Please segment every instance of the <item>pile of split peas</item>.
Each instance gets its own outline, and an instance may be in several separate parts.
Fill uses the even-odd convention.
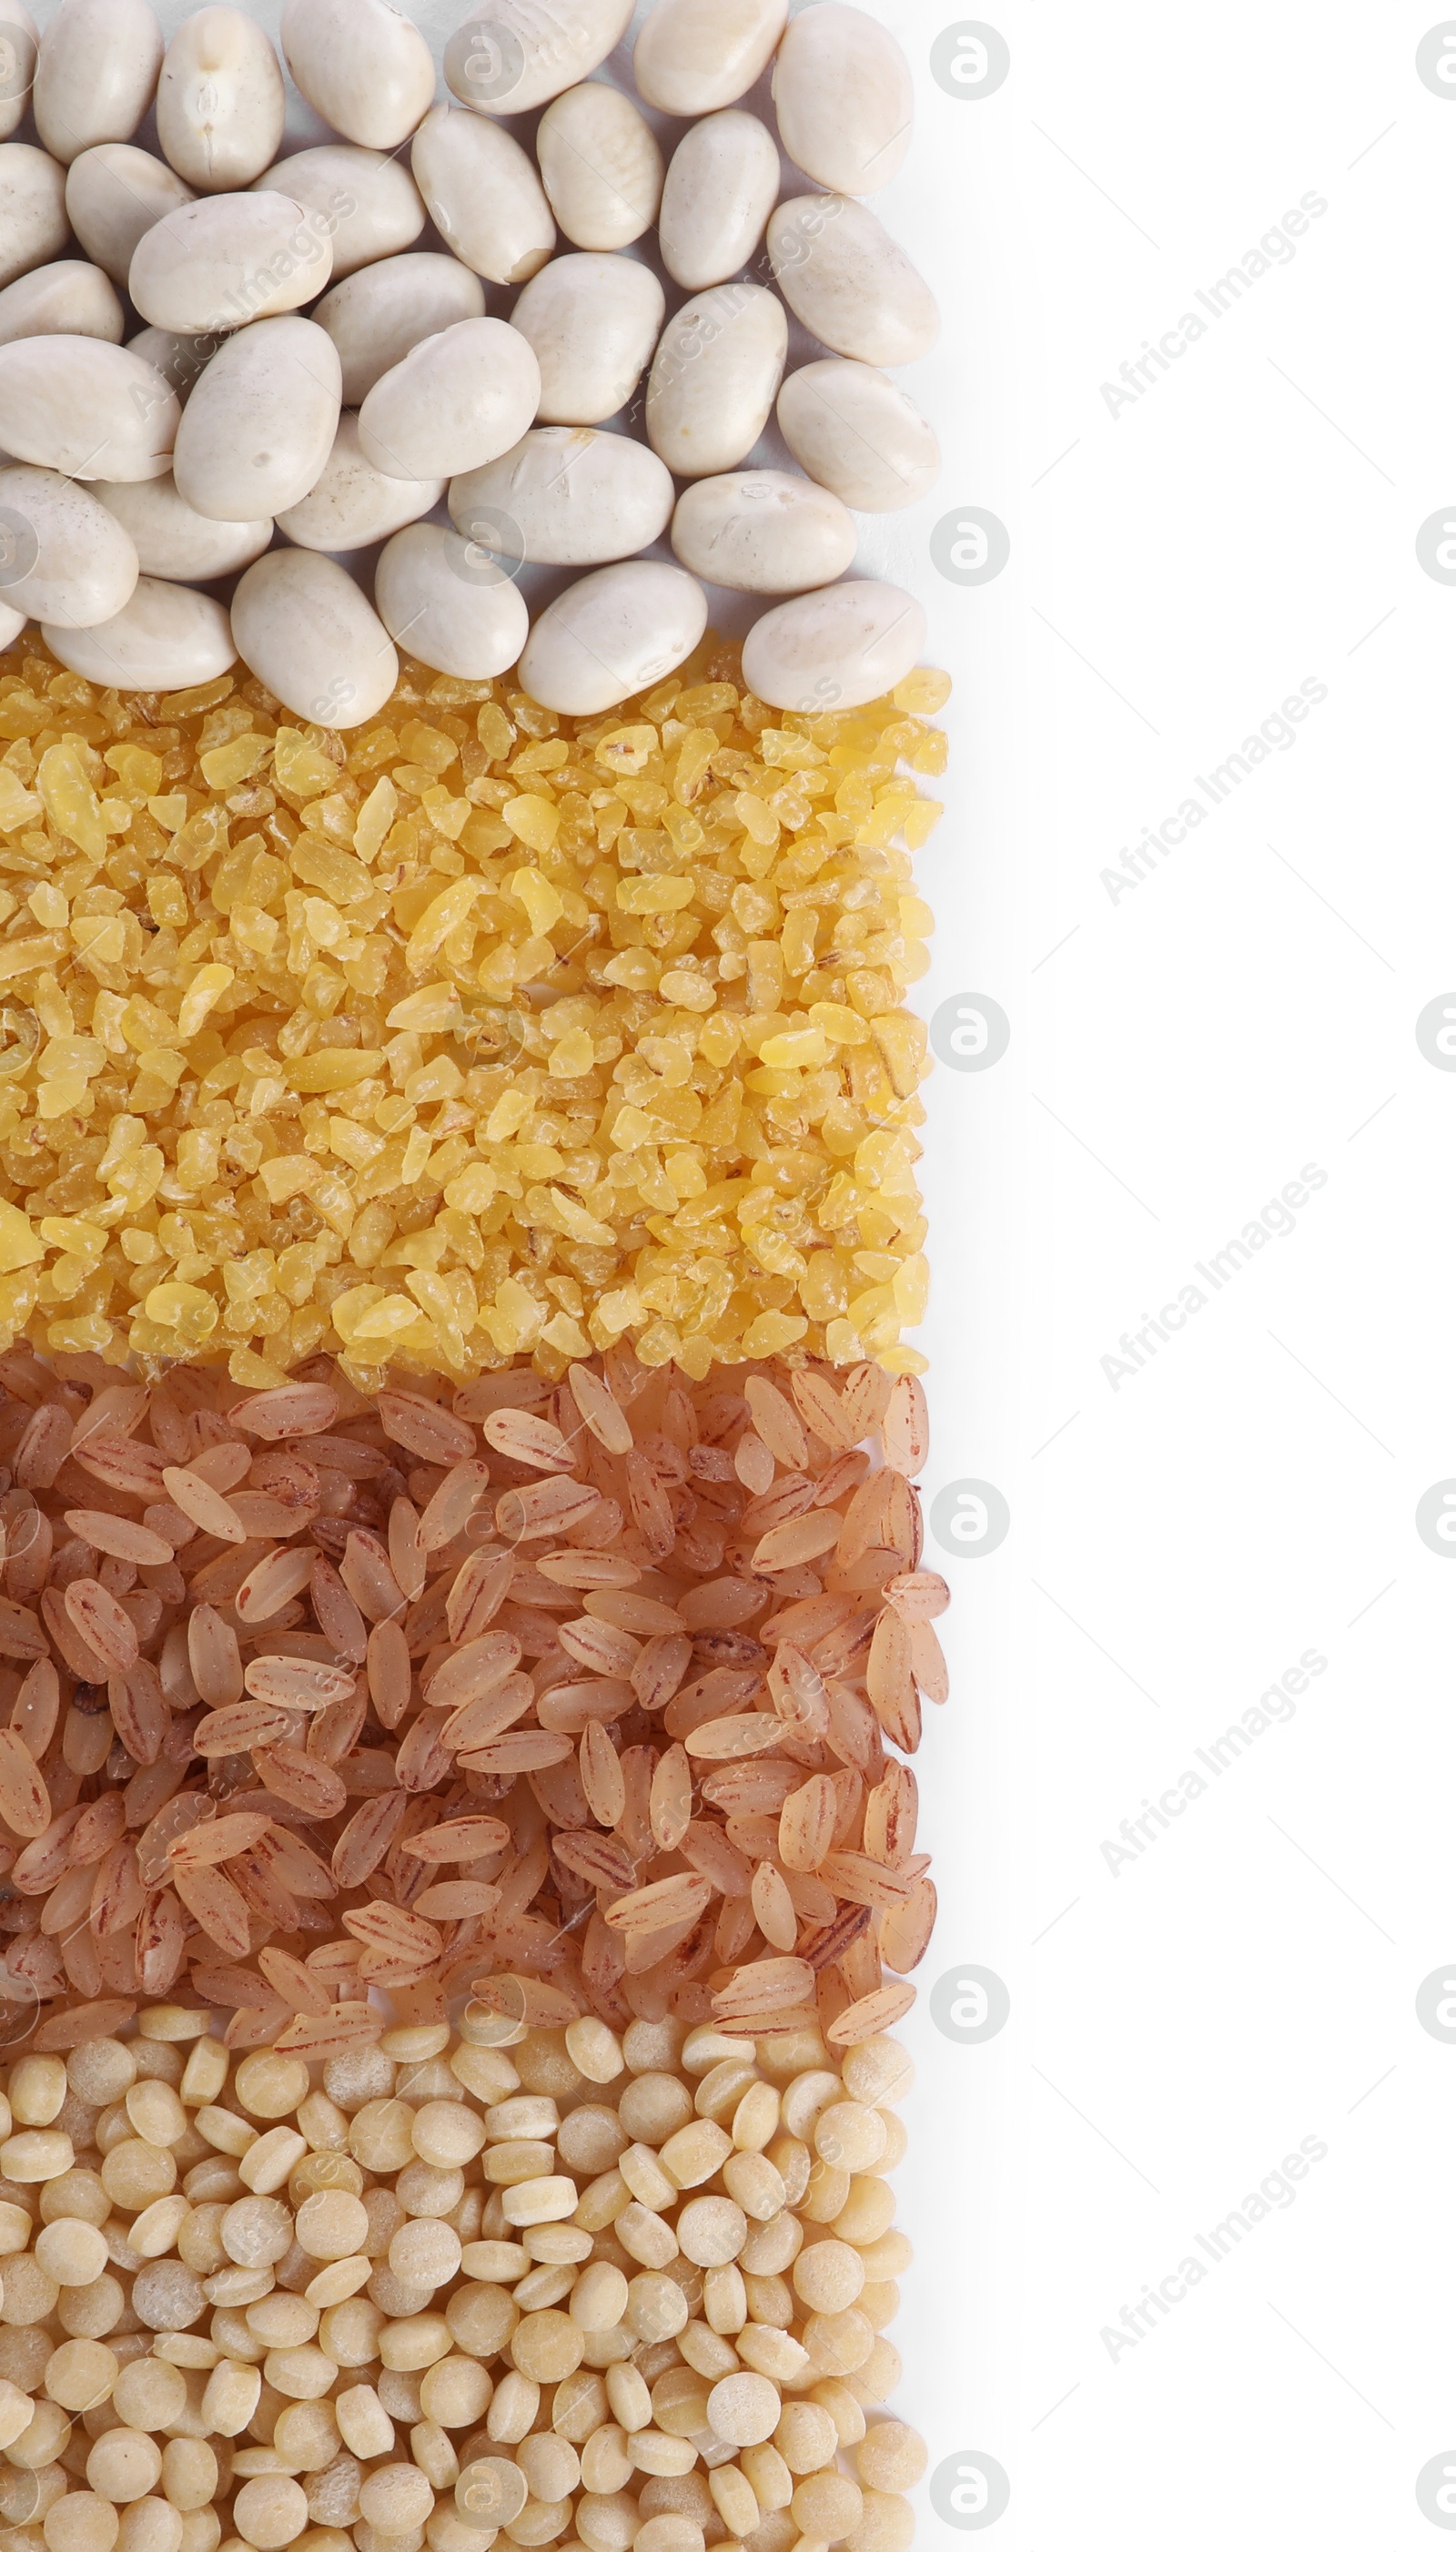
[[[315,2065],[266,2049],[232,2058],[201,2012],[168,2004],[142,2010],[135,2035],[13,2062],[1,2118],[0,2503],[14,2552],[487,2552],[492,2540],[585,2552],[696,2552],[731,2539],[760,2552],[844,2543],[851,2552],[904,2552],[926,2450],[913,2430],[879,2411],[900,2369],[884,2331],[910,2249],[890,2223],[909,2062],[892,2040],[873,2037],[836,2058],[814,2031],[756,2042],[667,2020],[513,2033],[473,2005],[461,2026],[394,2027]]]

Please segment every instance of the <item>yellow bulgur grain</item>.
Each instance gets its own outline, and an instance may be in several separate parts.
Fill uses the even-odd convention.
[[[927,1280],[915,1167],[926,1037],[902,997],[926,969],[930,919],[910,864],[940,812],[918,780],[943,768],[945,677],[921,671],[870,707],[823,717],[772,712],[741,690],[735,651],[710,642],[699,662],[606,718],[566,721],[500,683],[463,684],[410,665],[380,719],[355,734],[292,726],[262,685],[237,675],[164,698],[97,690],[28,640],[0,682],[0,1340],[107,1359],[226,1359],[237,1382],[265,1387],[321,1349],[366,1389],[390,1366],[466,1378],[527,1354],[547,1377],[625,1338],[645,1363],[708,1368],[772,1355],[921,1370],[902,1334],[923,1317]]]

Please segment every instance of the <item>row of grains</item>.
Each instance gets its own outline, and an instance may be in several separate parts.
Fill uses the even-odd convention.
[[[874,578],[842,582],[859,546],[855,515],[913,504],[939,471],[935,434],[887,372],[927,354],[939,331],[935,298],[865,200],[893,178],[909,147],[913,95],[906,57],[879,21],[840,0],[819,0],[788,22],[786,0],[658,0],[633,49],[637,94],[591,77],[627,32],[632,0],[578,0],[560,25],[518,0],[463,25],[445,50],[446,103],[424,35],[386,0],[287,0],[281,49],[300,94],[337,139],[280,160],[287,91],[271,43],[245,10],[213,6],[188,19],[167,49],[146,0],[61,0],[39,46],[23,8],[6,31],[0,120],[17,132],[33,95],[38,139],[0,143],[0,520],[7,529],[2,635],[33,619],[72,672],[135,691],[209,682],[241,658],[296,715],[351,729],[378,715],[396,684],[399,643],[440,673],[483,681],[519,664],[521,687],[556,711],[599,715],[685,662],[704,637],[710,584],[776,597],[746,641],[749,683],[779,707],[862,706],[910,674],[924,646],[925,616],[914,596]],[[532,617],[516,578],[525,566],[592,568]],[[746,468],[775,417],[796,469]],[[772,64],[773,126],[738,103]],[[816,354],[785,378],[792,313]],[[133,141],[155,105],[159,157]],[[517,293],[507,316],[486,313],[487,287]],[[641,436],[620,430],[642,383]]]
[[[925,2448],[884,2405],[901,2376],[888,2329],[911,2251],[892,2221],[909,2061],[885,2031],[911,2004],[935,1898],[915,1838],[920,1700],[947,1691],[932,1624],[947,1590],[919,1561],[924,1401],[912,1375],[767,1366],[698,1383],[616,1350],[551,1386],[524,1364],[433,1396],[388,1373],[368,1398],[339,1371],[244,1394],[222,1369],[172,1364],[149,1390],[86,1356],[43,1364],[19,1344],[0,1359],[4,1567],[0,1612],[0,1989],[12,2052],[0,2104],[0,2511],[14,2552],[488,2552],[492,2542],[597,2552],[905,2550]]]
[[[878,2413],[900,2369],[884,2334],[910,2247],[891,2222],[908,2064],[883,2036],[836,2054],[813,2029],[756,2040],[667,2019],[516,2031],[504,2047],[468,2011],[462,2024],[395,2025],[312,2063],[270,2049],[235,2058],[192,2006],[146,2007],[130,2040],[95,2034],[68,2054],[26,2053],[9,2067],[0,2145],[0,2508],[12,2552],[453,2552],[558,2545],[578,2552],[691,2552],[738,2541],[758,2552],[846,2544],[851,2552],[906,2552],[925,2450],[913,2428]]]
[[[927,1454],[921,1386],[865,1364],[839,1382],[814,1368],[693,1385],[618,1352],[551,1389],[521,1366],[434,1400],[391,1384],[367,1401],[338,1375],[242,1396],[221,1369],[173,1366],[156,1387],[58,1378],[18,1346],[3,1359],[4,1593],[0,1601],[0,1808],[10,1835],[0,1987],[21,2008],[55,1996],[130,2010],[181,1978],[237,2017],[233,2037],[304,2045],[337,1989],[365,2033],[369,1988],[387,1988],[404,2018],[442,2019],[452,1995],[499,1970],[511,2016],[566,2021],[578,2010],[822,2030],[841,2046],[882,2029],[911,2005],[936,1902],[915,1839],[921,1696],[947,1697],[934,1624],[946,1585],[923,1566],[916,1476]]]
[[[93,686],[37,650],[0,677],[0,1344],[22,1335],[47,1356],[215,1357],[243,1387],[278,1382],[304,1356],[333,1351],[365,1389],[390,1363],[462,1382],[524,1355],[555,1382],[572,1358],[622,1345],[691,1376],[768,1354],[914,1369],[927,1280],[916,1174],[927,1040],[904,996],[927,969],[931,917],[913,869],[941,809],[923,783],[945,767],[944,678],[923,671],[860,711],[774,712],[746,687],[736,649],[708,645],[684,671],[598,720],[558,717],[508,683],[465,683],[410,665],[383,716],[349,735],[294,721],[255,678],[160,696]]]

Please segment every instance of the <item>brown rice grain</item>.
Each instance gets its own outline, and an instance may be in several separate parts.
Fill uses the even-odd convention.
[[[0,1815],[12,1832],[32,1842],[48,1834],[52,1821],[52,1808],[46,1781],[20,1736],[11,1728],[0,1729]]]
[[[165,1564],[172,1557],[172,1545],[157,1534],[131,1519],[90,1510],[66,1510],[64,1521],[69,1531],[79,1539],[105,1553],[136,1565],[156,1566]]]
[[[169,1466],[162,1472],[162,1485],[171,1504],[199,1530],[227,1543],[242,1543],[248,1540],[248,1534],[236,1511],[205,1478],[185,1468]]]

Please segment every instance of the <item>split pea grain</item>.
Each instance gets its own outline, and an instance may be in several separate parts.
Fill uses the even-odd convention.
[[[860,2309],[884,2266],[905,2267],[909,2245],[887,2230],[891,2107],[910,2082],[903,2051],[874,2036],[840,2055],[811,2024],[758,2040],[668,2018],[527,2030],[474,2003],[460,2024],[399,2025],[321,2062],[195,2037],[184,2005],[143,2009],[133,2035],[16,2061],[6,2088],[13,2116],[66,2117],[46,2171],[7,2186],[0,2343],[0,2508],[9,2470],[29,2495],[11,2552],[487,2552],[494,2532],[524,2552],[700,2552],[723,2542],[762,2552],[843,2544],[848,2552],[904,2552],[926,2450],[912,2429],[880,2411],[900,2373],[894,2350]],[[750,2215],[725,2184],[733,2164],[753,2161],[769,2202]],[[141,2154],[181,2184],[160,2200],[138,2166],[114,2185],[117,2157]],[[149,2131],[100,2149],[111,2116]],[[855,2168],[836,2164],[850,2117]]]

